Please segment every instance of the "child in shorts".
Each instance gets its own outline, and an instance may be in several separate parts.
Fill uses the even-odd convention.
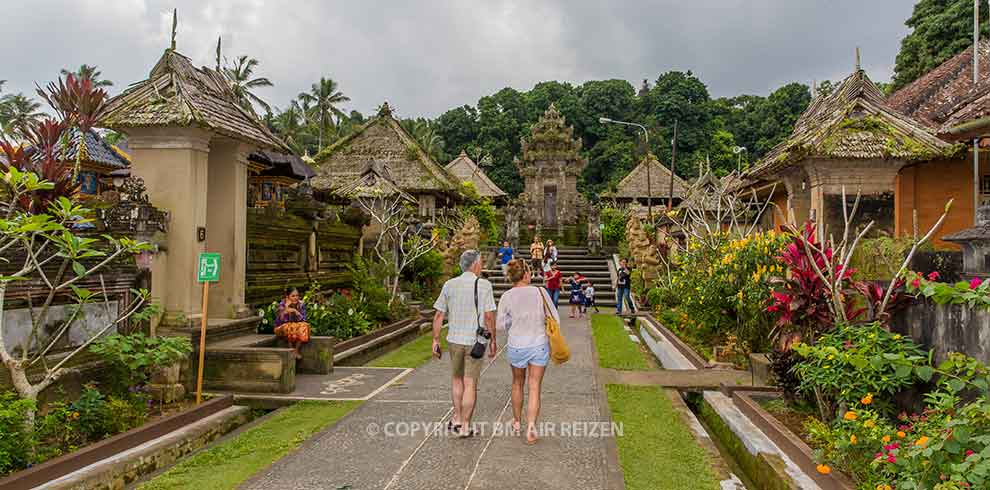
[[[585,298],[584,311],[587,312],[589,308],[594,308],[596,313],[600,313],[599,309],[595,303],[595,290],[593,284],[589,282],[586,286],[583,291]]]

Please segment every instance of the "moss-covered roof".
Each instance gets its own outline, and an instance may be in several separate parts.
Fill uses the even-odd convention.
[[[102,126],[119,130],[138,127],[156,127],[165,126],[198,127],[211,130],[231,138],[268,148],[290,151],[280,139],[274,135],[256,115],[246,110],[239,105],[225,76],[219,72],[205,67],[195,68],[190,59],[172,49],[168,49],[151,71],[148,78],[133,85],[120,94],[109,100],[99,117]]]
[[[900,113],[888,105],[881,90],[869,79],[863,70],[857,69],[828,96],[815,98],[796,123],[791,136],[777,146],[744,175],[745,179],[760,178],[776,172],[794,163],[808,158],[853,160],[862,159],[892,159],[916,161],[954,155],[961,149],[936,137],[931,129],[911,118]]]
[[[395,182],[393,174],[387,165],[381,162],[370,162],[364,166],[359,176],[348,183],[333,190],[336,195],[350,199],[367,197],[374,198],[385,198],[393,196],[397,196],[411,203],[417,203],[416,199],[398,187]]]
[[[314,188],[333,191],[352,184],[370,163],[378,162],[390,168],[396,186],[406,192],[414,194],[427,192],[458,193],[459,181],[426,153],[412,136],[407,133],[393,116],[386,102],[376,116],[351,133],[323,150],[314,157],[317,175],[311,182]]]
[[[607,194],[608,197],[634,199],[650,197],[656,198],[669,197],[671,182],[673,178],[673,197],[679,199],[684,197],[688,186],[680,177],[672,175],[671,171],[658,160],[656,156],[650,153],[618,183],[615,191]],[[648,189],[653,195],[649,196]]]
[[[462,182],[472,182],[480,197],[486,197],[493,198],[507,195],[501,188],[497,186],[475,162],[462,150],[458,157],[447,164],[444,168]]]

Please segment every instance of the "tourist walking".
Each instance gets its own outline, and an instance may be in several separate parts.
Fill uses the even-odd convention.
[[[530,247],[531,260],[532,264],[532,271],[535,271],[541,275],[543,271],[543,266],[544,246],[539,236],[535,236]]]
[[[579,273],[575,272],[572,277],[568,280],[570,296],[569,303],[571,304],[569,318],[581,318],[584,314],[584,309],[585,297],[583,291],[585,278]]]
[[[545,275],[545,286],[552,300],[552,305],[556,308],[559,300],[561,288],[562,276],[561,272],[556,264],[552,264]]]
[[[538,438],[537,419],[540,413],[542,380],[550,357],[549,339],[546,334],[546,316],[551,315],[559,322],[558,310],[550,307],[551,297],[539,287],[530,286],[532,275],[526,261],[514,260],[508,264],[508,277],[514,286],[502,295],[498,304],[497,327],[508,332],[507,347],[507,357],[511,367],[512,377],[511,395],[513,411],[512,429],[519,433],[521,426],[524,388],[528,387],[526,443],[534,444]]]
[[[278,303],[274,324],[274,332],[276,336],[286,340],[290,349],[293,349],[295,359],[301,359],[300,346],[310,341],[310,326],[307,321],[306,308],[297,289],[293,287],[288,287],[284,290],[283,299]]]
[[[498,249],[497,254],[500,260],[500,263],[503,275],[504,277],[506,274],[506,269],[508,262],[513,259],[514,250],[508,241],[504,241],[502,247]]]
[[[630,288],[631,284],[631,272],[626,259],[621,259],[619,267],[617,271],[616,292],[616,311],[618,315],[622,314],[624,301],[628,302],[629,312],[635,315],[636,311],[631,298]]]
[[[544,255],[544,261],[550,265],[556,264],[558,260],[558,250],[553,241],[554,240],[548,240],[545,248]]]
[[[497,350],[495,334],[495,305],[491,282],[480,277],[482,267],[480,251],[468,250],[461,254],[459,263],[463,273],[445,282],[434,306],[432,350],[434,357],[441,358],[440,333],[445,317],[448,325],[447,341],[452,373],[452,395],[453,409],[448,429],[457,432],[460,437],[470,437],[475,434],[470,425],[476,402],[478,379],[480,375],[483,359],[471,357],[472,347],[482,338],[485,331],[489,334],[488,349],[489,357],[494,357]]]

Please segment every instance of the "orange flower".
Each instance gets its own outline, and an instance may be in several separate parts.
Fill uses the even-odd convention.
[[[861,399],[861,403],[865,405],[869,405],[873,402],[873,397],[872,393],[869,393]]]
[[[884,435],[882,438],[882,442],[886,443],[890,442],[891,438],[889,435]]]
[[[857,415],[854,411],[847,411],[844,415],[844,419],[847,420],[851,421],[856,420],[858,416]]]
[[[892,487],[888,484],[879,484],[876,486],[876,490],[892,490]]]
[[[915,443],[915,445],[924,447],[925,446],[926,446],[929,439],[927,436],[922,436],[922,437],[918,439]]]
[[[857,438],[855,434],[854,434],[850,436],[850,444],[856,444],[857,440]]]
[[[903,438],[906,436],[905,432],[901,431],[898,431],[896,434],[898,438]]]
[[[816,468],[819,473],[827,475],[831,472],[831,468],[827,465],[822,464],[818,464]]]

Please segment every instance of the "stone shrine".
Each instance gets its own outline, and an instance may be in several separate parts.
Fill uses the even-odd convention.
[[[522,154],[514,162],[524,180],[525,190],[520,198],[523,209],[521,216],[525,225],[535,225],[537,231],[546,230],[562,235],[565,226],[576,225],[586,209],[586,201],[577,191],[578,178],[587,164],[587,160],[579,154],[582,144],[580,138],[573,138],[573,128],[566,125],[563,116],[552,103],[532,129],[530,136],[522,138]]]

